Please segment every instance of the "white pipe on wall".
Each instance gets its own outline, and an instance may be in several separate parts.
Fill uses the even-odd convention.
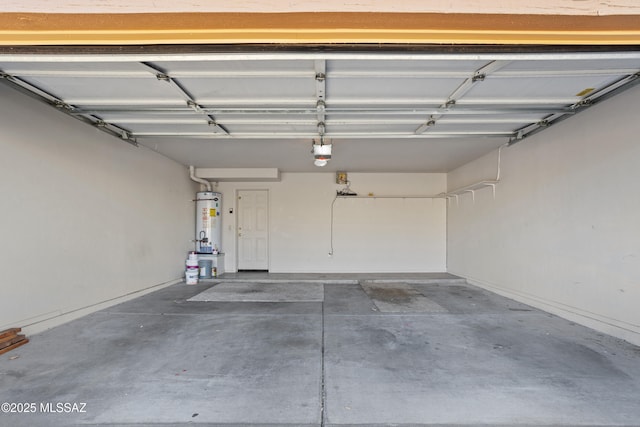
[[[204,179],[195,176],[195,169],[193,165],[189,166],[190,173],[190,177],[193,181],[197,182],[206,186],[206,191],[210,192],[212,191],[212,187],[210,182]]]
[[[451,197],[455,197],[458,202],[458,196],[463,193],[471,192],[475,201],[475,190],[490,186],[492,187],[494,196],[495,198],[495,188],[496,184],[500,182],[501,178],[501,153],[503,148],[508,145],[508,143],[500,146],[497,152],[497,167],[496,176],[495,180],[487,180],[479,181],[461,188],[455,189],[442,194],[441,197],[445,197],[448,199]]]

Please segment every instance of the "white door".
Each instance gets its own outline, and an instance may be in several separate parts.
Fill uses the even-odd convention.
[[[238,246],[238,270],[268,270],[268,190],[240,190],[238,193],[238,227],[237,232]]]

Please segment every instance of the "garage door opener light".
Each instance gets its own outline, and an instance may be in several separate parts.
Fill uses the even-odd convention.
[[[319,144],[313,143],[313,148],[312,152],[314,156],[315,161],[314,162],[315,165],[321,167],[325,166],[331,158],[332,144],[325,144],[322,136]]]

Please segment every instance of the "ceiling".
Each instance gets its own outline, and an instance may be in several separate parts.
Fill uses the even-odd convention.
[[[341,170],[367,172],[447,172],[508,142],[517,142],[579,112],[637,82],[640,76],[640,51],[509,53],[452,53],[337,51],[302,51],[246,51],[214,53],[110,54],[0,54],[0,74],[3,81],[127,142],[146,146],[183,164],[212,168],[276,168],[285,172],[309,172]],[[333,158],[323,170],[313,166],[312,141],[333,145]]]

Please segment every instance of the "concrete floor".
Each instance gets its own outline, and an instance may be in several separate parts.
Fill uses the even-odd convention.
[[[69,425],[134,426],[177,426],[181,425],[240,426],[640,426],[640,348],[479,289],[449,275],[271,275],[237,274],[220,277],[220,292],[211,289],[212,301],[186,301],[213,286],[214,281],[193,285],[179,284],[113,307],[34,336],[29,344],[0,357],[0,401],[19,404],[35,413],[0,413],[0,426],[65,426]],[[290,290],[297,302],[282,302]]]

